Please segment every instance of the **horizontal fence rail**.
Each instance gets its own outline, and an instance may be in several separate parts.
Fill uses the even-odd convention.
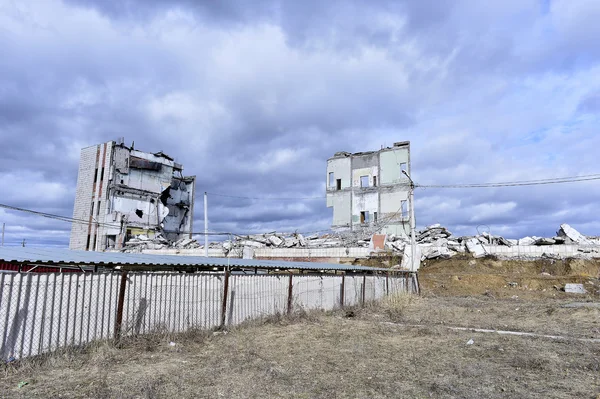
[[[199,273],[124,272],[120,273],[0,273],[0,356],[5,362],[49,352],[65,347],[82,345],[98,340],[158,332],[181,332],[193,329],[209,329],[237,325],[245,321],[271,315],[284,314],[300,309],[313,309],[330,310],[346,306],[354,306],[380,299],[387,295],[401,292],[418,293],[418,284],[415,272],[396,276],[374,275],[336,275]]]

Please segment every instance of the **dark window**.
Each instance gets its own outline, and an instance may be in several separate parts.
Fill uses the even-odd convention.
[[[360,214],[360,220],[361,224],[369,223],[369,212],[367,211],[361,211]]]
[[[96,250],[97,235],[95,235],[94,238],[93,243],[93,247],[90,249],[94,251]]]
[[[107,235],[106,238],[106,247],[109,248],[115,248],[116,244],[116,235]]]
[[[98,175],[98,168],[96,168],[94,174],[94,183],[98,182],[97,181]]]
[[[89,233],[87,236],[86,250],[89,250],[90,248],[90,243],[91,237]]]
[[[377,185],[377,176],[373,176],[373,186],[376,187]]]
[[[378,213],[376,212],[374,212],[373,219],[374,222],[378,222],[377,221],[378,217],[377,219]]]
[[[100,209],[101,201],[98,201],[98,203],[96,211],[96,215],[98,216],[100,212]]]
[[[341,179],[337,179],[336,182],[336,190],[341,190],[341,184],[342,186],[341,181],[342,183]]]
[[[101,170],[100,180],[102,181],[104,177],[104,173],[105,169],[103,166]]]

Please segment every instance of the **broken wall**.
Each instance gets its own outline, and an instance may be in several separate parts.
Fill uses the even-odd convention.
[[[168,240],[174,241],[182,237],[180,235],[186,235],[191,238],[193,223],[193,208],[195,196],[195,176],[181,178],[175,177],[172,180],[169,192],[169,196],[166,201],[168,210],[168,215],[163,221],[163,225],[165,236]]]

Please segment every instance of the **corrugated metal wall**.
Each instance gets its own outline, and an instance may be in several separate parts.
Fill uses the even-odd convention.
[[[367,276],[292,275],[292,297],[289,297],[290,275],[230,275],[228,279],[227,306],[223,307],[225,274],[206,274],[148,273],[127,273],[121,330],[121,335],[132,335],[156,332],[180,332],[192,329],[209,329],[221,326],[223,316],[226,325],[237,325],[247,320],[265,316],[286,313],[290,304],[292,309],[316,309],[329,310],[342,306],[342,288],[344,306],[361,305],[365,301],[380,299],[388,293],[415,292],[408,278],[371,275]],[[120,286],[122,276],[118,274],[88,273],[27,273],[0,273],[0,356],[4,361],[35,355],[73,345],[79,345],[100,339],[114,338]]]

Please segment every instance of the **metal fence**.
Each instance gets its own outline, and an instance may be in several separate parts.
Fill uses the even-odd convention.
[[[262,274],[250,275],[223,273],[176,273],[124,272],[117,273],[0,273],[0,356],[5,361],[37,355],[64,347],[85,344],[95,340],[118,338],[123,335],[132,335],[156,332],[180,332],[192,329],[207,329],[236,325],[253,318],[290,312],[300,308],[330,310],[339,307],[358,305],[381,298],[387,294],[402,292],[417,292],[418,286],[415,273],[397,276],[373,275],[340,275]]]

